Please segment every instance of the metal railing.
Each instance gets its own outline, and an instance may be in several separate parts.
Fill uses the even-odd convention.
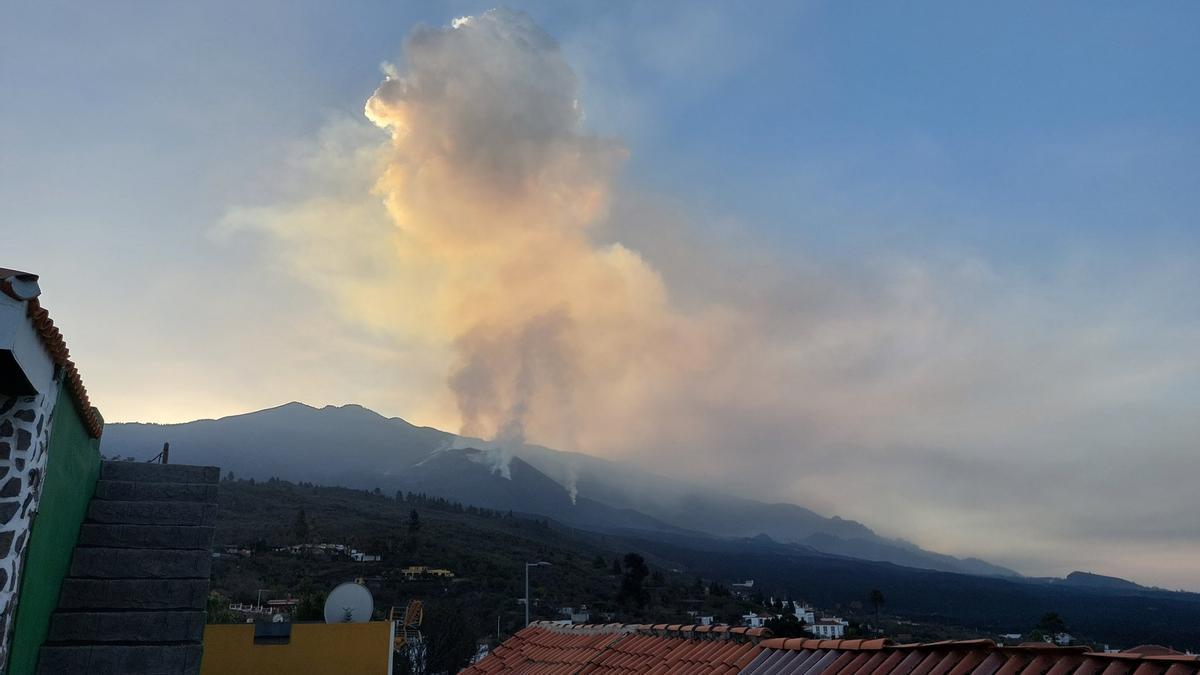
[[[159,454],[147,461],[147,463],[154,463],[169,464],[169,443],[164,443],[162,449]]]

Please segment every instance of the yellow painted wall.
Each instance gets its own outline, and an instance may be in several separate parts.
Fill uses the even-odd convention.
[[[393,622],[331,624],[315,623],[299,623],[293,625],[289,644],[254,644],[254,626],[250,624],[223,625],[215,624],[205,626],[204,647],[201,675],[327,675],[390,675],[390,662],[393,646]]]

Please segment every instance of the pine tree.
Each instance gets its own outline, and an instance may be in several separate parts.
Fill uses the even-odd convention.
[[[292,532],[296,540],[300,543],[306,543],[309,535],[310,529],[304,509],[302,507],[297,515],[292,528]]]
[[[623,577],[618,597],[619,601],[632,604],[639,609],[645,608],[650,596],[644,587],[645,579],[650,575],[650,571],[641,555],[634,553],[628,553],[624,560],[625,573]]]
[[[881,606],[885,604],[886,600],[884,594],[878,589],[873,589],[869,595],[869,599],[872,604],[873,605],[876,617],[876,621],[878,621],[879,614]]]

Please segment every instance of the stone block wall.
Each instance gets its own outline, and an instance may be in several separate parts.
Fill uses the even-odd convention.
[[[32,520],[37,510],[46,463],[52,413],[57,399],[58,389],[52,386],[46,394],[32,396],[0,397],[0,671],[7,664],[26,546],[29,539]]]

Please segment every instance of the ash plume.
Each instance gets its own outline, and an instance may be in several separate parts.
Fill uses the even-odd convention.
[[[532,431],[565,447],[575,447],[579,407],[607,395],[645,361],[659,357],[681,319],[671,310],[660,275],[637,254],[617,243],[598,244],[588,231],[606,214],[612,173],[626,153],[619,143],[584,132],[576,79],[555,41],[522,13],[497,10],[455,21],[452,27],[419,29],[406,44],[404,69],[387,66],[385,80],[366,103],[366,117],[392,135],[386,166],[376,186],[399,232],[400,259],[418,257],[435,261],[437,278],[430,316],[453,347],[454,361],[447,383],[457,402],[463,435],[492,439],[499,448],[518,448]]]

